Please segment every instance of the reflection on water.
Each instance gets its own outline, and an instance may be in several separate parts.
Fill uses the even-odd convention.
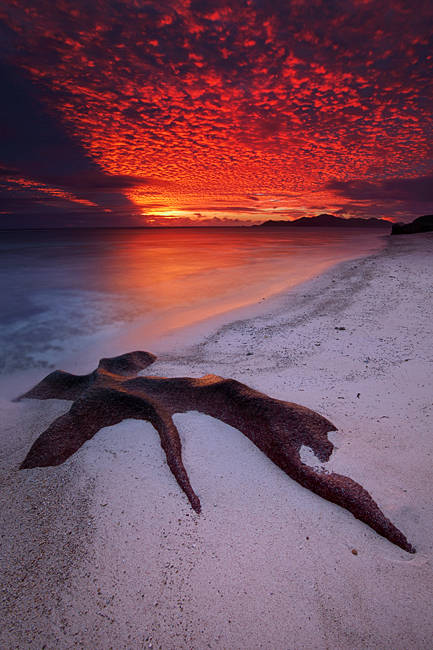
[[[0,333],[2,347],[5,352],[1,360],[3,373],[15,368],[54,363],[68,349],[90,343],[93,337],[122,330],[134,323],[135,330],[141,327],[143,343],[151,336],[257,300],[307,279],[335,263],[380,249],[387,238],[381,233],[338,229],[272,230],[255,228],[125,230],[2,231],[0,247],[0,286],[3,298]]]

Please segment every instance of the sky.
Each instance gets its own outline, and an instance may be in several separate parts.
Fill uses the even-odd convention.
[[[0,227],[146,226],[165,225],[246,225],[270,219],[293,219],[325,212],[347,217],[383,217],[395,221],[411,221],[414,217],[433,212],[433,3],[429,0],[220,0],[0,0],[0,82],[2,90],[0,113]]]

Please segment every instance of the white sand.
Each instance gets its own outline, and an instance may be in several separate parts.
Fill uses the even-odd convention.
[[[18,472],[17,467],[32,442],[52,419],[69,408],[69,402],[26,400],[18,404],[4,401],[1,460],[2,587],[0,648],[158,648],[387,649],[431,649],[433,636],[432,507],[433,234],[392,237],[386,251],[372,257],[345,263],[268,304],[269,313],[227,325],[198,344],[159,359],[150,374],[199,376],[210,372],[237,379],[275,397],[304,404],[328,417],[339,428],[332,438],[338,448],[327,466],[360,482],[418,550],[411,556],[375,533],[344,510],[317,497],[288,478],[241,433],[198,412],[174,416],[182,437],[185,466],[202,503],[202,515],[195,514],[169,471],[155,431],[147,422],[129,421],[101,431],[63,466]],[[305,449],[307,462],[317,463]]]

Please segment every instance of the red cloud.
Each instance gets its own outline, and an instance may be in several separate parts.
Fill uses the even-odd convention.
[[[326,2],[312,13],[306,3],[275,2],[275,7],[261,10],[255,3],[202,3],[202,9],[193,11],[188,0],[166,0],[163,10],[158,3],[142,3],[136,8],[126,2],[106,11],[106,2],[89,3],[60,0],[47,12],[43,2],[12,1],[4,18],[17,37],[18,62],[38,84],[49,90],[49,110],[58,112],[69,133],[81,143],[90,158],[107,174],[155,178],[155,191],[176,208],[188,197],[230,195],[236,192],[292,192],[298,196],[298,208],[304,208],[319,195],[321,201],[342,208],[344,200],[354,201],[330,183],[335,179],[342,183],[353,177],[371,183],[393,177],[416,177],[432,171],[431,128],[432,124],[433,62],[428,49],[432,31],[433,11],[431,3],[420,1],[417,11],[407,10],[405,2],[349,2],[337,12]],[[147,201],[156,199],[126,187],[125,194],[145,210]],[[161,190],[160,183],[169,180],[174,184]],[[387,10],[386,29],[381,15]]]

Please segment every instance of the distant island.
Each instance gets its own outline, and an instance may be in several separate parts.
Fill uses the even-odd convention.
[[[403,234],[412,234],[422,232],[426,232],[433,231],[433,215],[425,215],[417,218],[410,223],[406,224],[399,223],[393,224],[392,229],[392,235]]]
[[[346,227],[359,227],[386,228],[389,230],[391,227],[391,223],[385,219],[371,218],[367,219],[357,218],[345,218],[339,217],[329,214],[324,213],[313,217],[304,217],[294,220],[268,220],[256,227]]]

